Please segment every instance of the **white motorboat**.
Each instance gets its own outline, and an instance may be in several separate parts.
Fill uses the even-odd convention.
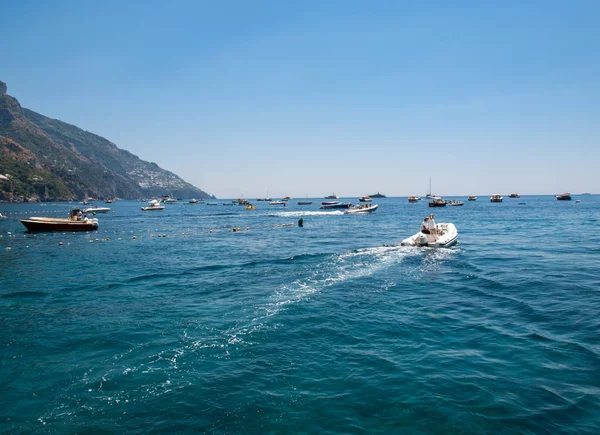
[[[6,219],[9,218],[1,213],[0,214],[0,219]]]
[[[163,198],[162,202],[166,204],[173,204],[177,203],[177,199],[176,198],[172,198],[168,197],[167,198]]]
[[[83,210],[83,213],[108,213],[111,209],[107,207],[102,207],[94,206]]]
[[[162,205],[161,205],[159,201],[157,200],[153,200],[149,202],[147,206],[141,208],[142,211],[155,211],[162,210],[166,207]]]
[[[490,202],[497,202],[499,203],[503,201],[503,199],[502,195],[498,194],[495,194],[490,197]]]
[[[268,204],[270,205],[281,205],[286,206],[286,201],[273,201]]]
[[[440,223],[436,225],[436,234],[426,234],[422,232],[419,232],[401,242],[401,246],[417,246],[440,247],[449,247],[455,244],[458,239],[458,231],[453,223]]]
[[[446,203],[450,206],[463,206],[464,204],[464,202],[455,200],[451,200]]]
[[[378,208],[378,204],[367,204],[365,205],[360,205],[353,207],[349,208],[343,212],[345,213],[343,214],[364,214],[373,212]]]

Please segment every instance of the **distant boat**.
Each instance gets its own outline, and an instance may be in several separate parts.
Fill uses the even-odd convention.
[[[165,206],[160,204],[161,203],[157,200],[151,200],[153,201],[149,201],[147,206],[141,208],[142,211],[157,211],[164,210]]]
[[[520,198],[520,195],[517,193],[511,193],[509,196],[509,198]]]
[[[108,213],[111,209],[107,207],[103,207],[93,206],[94,207],[85,208],[87,209],[83,210],[83,213]]]
[[[464,206],[464,202],[455,200],[451,200],[446,203],[450,206]]]
[[[447,204],[447,202],[440,197],[431,197],[431,199],[432,201],[428,203],[429,207],[445,207]]]
[[[215,202],[209,202],[205,205],[211,206],[215,206],[218,204]]]
[[[276,200],[278,201],[273,201],[268,204],[270,205],[281,205],[286,206],[286,201],[280,201]]]
[[[332,194],[324,197],[324,199],[338,199],[338,196],[335,195],[335,193]]]
[[[345,203],[335,202],[337,203],[329,204],[324,204],[320,206],[320,209],[346,209],[352,207],[352,203],[349,202]]]
[[[372,198],[387,198],[386,195],[382,194],[379,192],[378,192],[375,194],[368,195]]]
[[[198,203],[198,200],[194,198],[190,199],[189,202],[190,204],[194,204]]]
[[[429,184],[428,193],[427,191],[426,198],[429,199],[433,198],[431,186],[431,178],[430,176]]]
[[[413,203],[417,202],[421,199],[419,197],[415,196],[411,196],[408,198],[408,202]]]
[[[490,202],[497,202],[499,203],[503,201],[503,197],[499,194],[495,194],[490,197]]]
[[[294,198],[291,198],[293,197],[287,196],[283,198],[283,201],[288,201],[290,200]]]
[[[469,196],[468,199],[468,201],[475,201],[477,200],[477,196]]]
[[[359,201],[362,202],[372,202],[372,198],[370,196],[366,195],[367,196],[363,196],[359,198]]]
[[[169,197],[163,197],[162,202],[166,204],[172,204],[177,203],[177,199]]]
[[[298,201],[297,204],[300,205],[308,205],[312,204],[312,201]]]
[[[105,199],[104,202],[107,203],[112,203],[115,201],[112,199]]]
[[[332,205],[337,204],[340,202],[338,201],[324,201],[320,204],[325,205]]]
[[[251,204],[249,204],[246,206],[246,210],[255,210],[256,208],[257,207]]]
[[[362,205],[351,207],[344,211],[344,214],[362,214],[374,212],[378,207],[377,203],[372,205],[370,204],[365,204],[367,205]]]
[[[556,199],[559,200],[570,200],[572,199],[570,193],[563,193],[559,195],[556,195]]]

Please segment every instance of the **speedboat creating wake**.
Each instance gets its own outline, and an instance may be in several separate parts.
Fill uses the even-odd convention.
[[[400,242],[402,246],[417,246],[440,247],[449,247],[455,244],[458,239],[458,231],[453,223],[440,223],[436,225],[436,234],[427,234],[420,231],[414,235]]]

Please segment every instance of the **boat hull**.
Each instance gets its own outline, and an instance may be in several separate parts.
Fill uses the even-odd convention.
[[[349,202],[347,203],[327,204],[322,205],[321,204],[320,209],[347,209],[351,207],[353,205]]]
[[[98,222],[94,220],[86,222],[80,221],[59,221],[58,219],[45,221],[39,219],[27,219],[19,221],[27,228],[28,231],[37,232],[83,231],[93,231],[98,229]]]
[[[144,211],[157,211],[164,210],[165,207],[163,206],[149,206],[145,207],[141,207],[141,210]]]
[[[428,207],[445,207],[447,204],[445,202],[441,203],[431,202],[427,204],[430,206]]]

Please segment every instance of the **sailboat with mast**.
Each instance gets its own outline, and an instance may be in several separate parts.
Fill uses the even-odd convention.
[[[429,188],[427,194],[426,193],[426,198],[431,199],[433,197],[431,187],[431,178],[430,176],[429,184]]]

